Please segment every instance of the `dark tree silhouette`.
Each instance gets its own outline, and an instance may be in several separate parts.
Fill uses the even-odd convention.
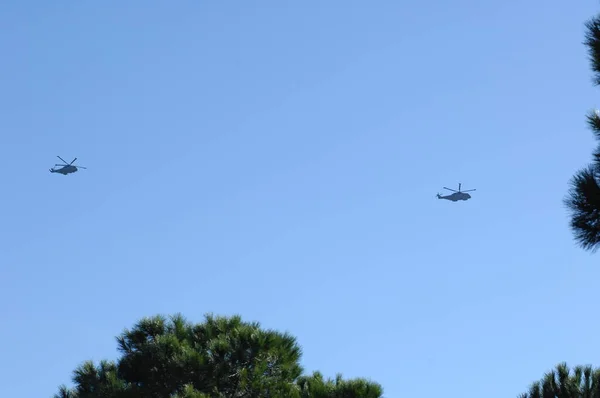
[[[587,118],[588,124],[599,144],[593,154],[592,162],[586,167],[575,174],[571,181],[571,186],[565,202],[571,213],[570,225],[576,241],[586,250],[596,251],[600,245],[600,123],[600,113],[596,110],[588,113]],[[594,85],[600,85],[600,14],[586,23],[586,34],[584,43],[587,47],[593,73],[593,81]]]
[[[121,356],[116,362],[102,361],[97,365],[90,361],[85,362],[74,371],[73,377],[74,387],[61,386],[54,398],[206,398],[210,397],[287,398],[381,398],[383,391],[380,385],[364,379],[343,380],[340,375],[334,380],[326,380],[317,372],[309,376],[302,376],[302,368],[299,363],[301,350],[293,336],[275,331],[262,329],[258,323],[243,322],[239,316],[229,317],[215,317],[208,315],[202,323],[192,324],[179,315],[167,318],[160,316],[141,319],[132,330],[126,330],[116,339]]]
[[[590,366],[578,366],[570,370],[566,363],[561,363],[552,371],[548,373],[540,380],[531,385],[528,392],[520,395],[519,398],[600,398],[600,369],[595,370]]]

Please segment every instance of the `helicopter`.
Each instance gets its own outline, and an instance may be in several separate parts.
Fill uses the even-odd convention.
[[[79,168],[84,169],[86,169],[86,167],[78,166],[73,165],[73,164],[77,158],[74,158],[72,162],[68,163],[63,159],[59,156],[57,156],[60,160],[64,162],[64,164],[55,164],[55,166],[60,166],[60,168],[51,168],[49,171],[52,173],[59,173],[63,175],[71,174],[72,173],[77,172]]]
[[[451,194],[446,196],[443,196],[438,193],[437,196],[438,199],[444,199],[449,200],[455,202],[460,200],[465,201],[471,198],[471,194],[465,193],[468,192],[475,191],[476,189],[469,190],[465,191],[461,191],[461,183],[459,183],[458,191],[446,187],[442,187],[445,189],[453,192],[455,192]]]

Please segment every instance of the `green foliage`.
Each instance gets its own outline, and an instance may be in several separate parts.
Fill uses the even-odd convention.
[[[587,250],[596,251],[600,244],[600,200],[599,169],[591,164],[589,167],[581,170],[572,178],[571,185],[571,189],[568,196],[565,201],[566,205],[571,209],[571,216],[570,225],[572,229],[576,240],[582,248]]]
[[[323,376],[318,372],[314,372],[312,376],[304,376],[298,379],[297,383],[300,393],[297,398],[378,398],[382,396],[383,390],[380,385],[371,382],[365,379],[343,380],[341,375],[337,375],[335,381],[331,380],[324,380]]]
[[[157,398],[277,397],[288,398],[322,397],[343,398],[380,398],[383,392],[381,386],[363,379],[343,380],[339,375],[335,381],[325,379],[318,373],[308,376],[302,376],[303,369],[300,365],[301,350],[293,336],[275,331],[262,329],[258,323],[243,322],[239,316],[227,317],[216,317],[208,315],[203,323],[193,324],[187,321],[179,314],[168,318],[160,316],[142,319],[130,330],[126,330],[117,338],[118,348],[121,355],[117,362],[102,361],[97,365],[90,361],[85,362],[75,370],[73,376],[74,388],[69,389],[62,385],[54,398],[132,398],[136,397]]]
[[[596,85],[600,85],[600,18],[596,16],[585,23],[586,32],[584,43],[587,47],[592,69],[594,73],[594,82]]]
[[[587,115],[588,124],[599,144],[593,154],[593,161],[585,168],[575,173],[571,181],[571,186],[567,196],[564,201],[571,213],[570,226],[578,243],[586,250],[596,251],[600,245],[600,114],[596,110]],[[591,68],[594,73],[594,83],[600,86],[600,15],[593,18],[586,23],[586,34],[584,43],[587,47],[591,63]]]
[[[570,370],[566,363],[562,363],[557,365],[556,369],[544,375],[542,379],[536,382],[531,385],[528,392],[519,396],[519,398],[600,398],[600,369],[595,370],[590,366],[578,366]]]

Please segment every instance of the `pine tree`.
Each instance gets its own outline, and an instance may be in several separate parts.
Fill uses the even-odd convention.
[[[536,382],[531,385],[528,392],[520,395],[519,398],[600,398],[600,370],[595,370],[590,366],[578,366],[570,370],[566,363],[561,363],[554,370],[544,375],[542,379]]]
[[[340,375],[334,380],[326,380],[317,372],[309,376],[302,376],[302,368],[299,363],[301,350],[293,336],[275,331],[262,329],[258,323],[243,322],[239,316],[227,317],[216,317],[208,315],[202,323],[194,324],[187,321],[180,314],[168,318],[160,316],[141,319],[132,330],[126,330],[116,339],[121,356],[116,362],[102,361],[97,365],[90,361],[85,362],[74,371],[73,378],[75,386],[70,389],[62,385],[54,398],[232,398],[236,397],[255,398],[381,398],[383,391],[380,385],[364,379],[343,380]]]
[[[600,143],[594,152],[592,162],[586,167],[575,174],[571,181],[571,187],[565,202],[571,213],[570,225],[576,240],[585,250],[596,251],[600,245]],[[593,82],[596,86],[600,85],[600,14],[585,23],[586,34],[584,43],[587,47],[593,73]],[[587,118],[588,124],[597,140],[600,141],[600,112],[596,110],[588,113]]]

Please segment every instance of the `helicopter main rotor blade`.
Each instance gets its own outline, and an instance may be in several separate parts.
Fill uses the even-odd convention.
[[[74,166],[74,167],[84,169],[88,169],[86,167],[80,166]]]
[[[443,187],[444,189],[454,192],[458,192],[458,191],[445,187]]]
[[[470,189],[472,190],[461,191],[463,192],[467,192],[476,191],[476,189]]]
[[[69,166],[66,164],[55,164],[55,166]]]
[[[76,159],[77,161],[77,158],[76,158],[74,158],[72,162],[68,164],[71,165],[75,162]]]
[[[57,156],[58,158],[66,164],[68,164],[68,162],[67,162],[59,156]]]

